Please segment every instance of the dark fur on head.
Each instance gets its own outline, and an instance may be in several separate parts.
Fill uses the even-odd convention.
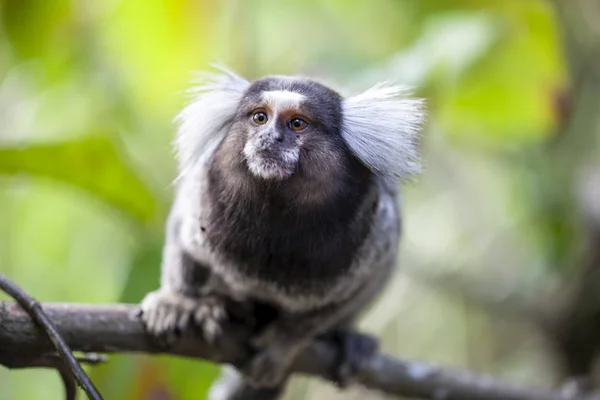
[[[338,94],[311,80],[271,77],[256,81],[245,92],[230,128],[215,154],[216,162],[224,178],[232,185],[250,191],[264,184],[278,188],[288,204],[308,204],[322,200],[326,197],[336,195],[335,191],[341,188],[333,182],[342,182],[348,179],[348,174],[353,175],[352,169],[361,170],[341,135],[341,99]],[[297,159],[288,176],[266,179],[250,170],[249,162],[261,163],[257,154],[248,154],[248,144],[262,139],[261,135],[267,137],[260,130],[272,131],[285,137],[283,142],[266,143],[276,158],[277,152],[281,150],[298,149]],[[297,109],[283,110],[284,117],[269,123],[273,126],[256,126],[252,121],[252,116],[255,110],[272,108],[269,104],[262,99],[262,94],[275,92],[298,93],[304,97]],[[305,132],[295,133],[289,129],[281,119],[290,119],[290,115],[297,116],[310,120]]]

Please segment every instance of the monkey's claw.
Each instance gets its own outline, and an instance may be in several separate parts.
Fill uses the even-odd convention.
[[[201,330],[205,340],[213,343],[221,332],[221,326],[226,317],[224,303],[220,298],[213,296],[198,298],[192,298],[173,293],[158,290],[150,293],[144,298],[141,304],[141,317],[148,332],[169,344],[174,343],[181,334],[195,327]]]
[[[377,352],[379,345],[377,339],[371,336],[354,332],[344,331],[346,332],[336,332],[334,336],[335,340],[340,344],[340,360],[334,374],[337,383],[339,387],[344,388],[350,385],[357,377]]]

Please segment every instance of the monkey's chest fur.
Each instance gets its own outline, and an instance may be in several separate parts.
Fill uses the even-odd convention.
[[[216,200],[212,203],[210,224],[205,231],[206,241],[212,250],[217,252],[236,267],[243,275],[298,291],[315,291],[322,287],[331,287],[331,283],[350,270],[358,249],[369,233],[372,218],[359,218],[347,204],[334,205],[330,204],[302,212],[290,208],[283,198],[274,193],[267,193],[262,202],[227,203]],[[371,215],[375,204],[375,198],[371,197]]]
[[[292,310],[316,307],[341,298],[336,288],[350,289],[361,282],[355,276],[363,263],[374,263],[373,254],[363,254],[365,246],[370,252],[381,253],[385,251],[367,243],[382,227],[380,221],[383,212],[389,213],[383,217],[394,224],[396,211],[393,205],[383,206],[378,183],[372,179],[362,180],[348,191],[340,191],[339,197],[308,207],[296,207],[277,185],[252,185],[253,196],[232,193],[222,176],[208,174],[193,198],[200,201],[197,221],[182,232],[185,246],[198,262],[206,266],[222,278],[234,294],[255,297],[281,304]],[[392,229],[385,238],[392,243],[397,238]],[[195,237],[192,243],[185,239]],[[350,286],[345,281],[353,281]]]
[[[204,232],[208,246],[237,268],[243,275],[297,291],[314,291],[322,287],[331,287],[331,283],[350,270],[358,249],[369,233],[373,219],[377,197],[373,187],[365,184],[364,193],[346,197],[342,202],[329,201],[309,207],[296,207],[277,185],[256,186],[254,196],[223,196],[218,175],[212,179],[208,199],[210,207],[210,224]]]

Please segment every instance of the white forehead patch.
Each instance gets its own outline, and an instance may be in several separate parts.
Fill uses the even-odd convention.
[[[302,94],[291,91],[275,90],[273,91],[264,91],[262,94],[262,99],[276,112],[287,109],[294,108],[299,108],[301,103],[307,98]]]

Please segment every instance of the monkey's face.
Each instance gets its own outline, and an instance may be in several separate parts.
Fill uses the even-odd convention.
[[[312,122],[300,106],[304,97],[298,93],[286,91],[266,91],[245,112],[247,137],[243,152],[249,170],[256,176],[269,180],[280,180],[288,178],[296,172],[300,156],[300,150],[307,134],[314,133]]]
[[[288,179],[295,175],[302,175],[327,174],[328,170],[340,167],[343,143],[339,134],[339,129],[341,117],[339,96],[334,92],[312,81],[295,78],[269,77],[257,81],[251,84],[241,102],[233,132],[243,144],[242,153],[246,168],[257,178],[272,181],[280,181]]]

